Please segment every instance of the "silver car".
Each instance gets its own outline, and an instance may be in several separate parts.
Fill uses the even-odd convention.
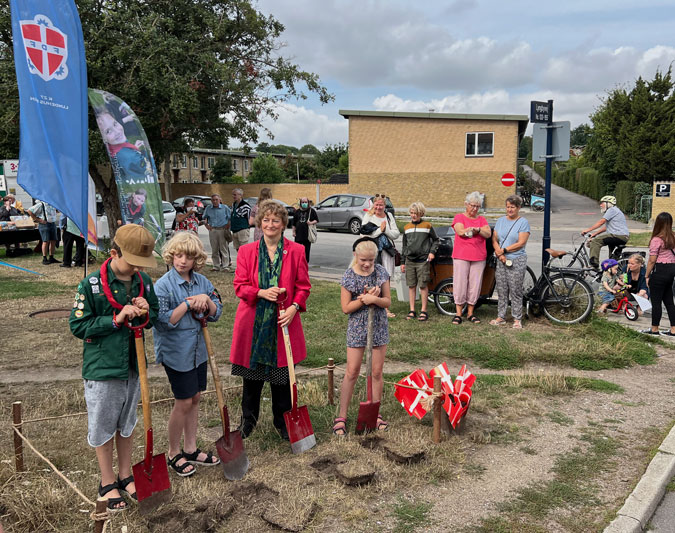
[[[321,229],[338,230],[347,230],[356,235],[360,233],[362,217],[369,211],[373,196],[369,195],[353,194],[337,194],[328,197],[315,206],[319,221],[317,227]],[[394,208],[389,198],[386,198],[385,205],[385,210],[394,216]]]

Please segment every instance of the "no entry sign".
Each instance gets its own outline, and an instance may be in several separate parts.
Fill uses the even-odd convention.
[[[502,184],[507,187],[511,186],[515,184],[516,179],[514,175],[510,173],[506,173],[502,176],[501,180]]]

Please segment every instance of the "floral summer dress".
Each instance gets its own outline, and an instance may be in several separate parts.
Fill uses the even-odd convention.
[[[352,301],[356,299],[358,295],[363,293],[366,287],[382,286],[382,284],[389,280],[389,275],[383,266],[376,264],[373,272],[367,276],[357,275],[351,267],[345,272],[341,281],[341,285],[350,292]],[[349,315],[347,331],[347,347],[366,347],[367,337],[368,307],[363,307]],[[388,321],[386,309],[375,305],[374,312],[373,337],[373,346],[383,346],[389,344]]]

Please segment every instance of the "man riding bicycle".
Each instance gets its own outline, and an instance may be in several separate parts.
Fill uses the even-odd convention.
[[[629,236],[629,232],[625,216],[621,210],[616,205],[616,197],[608,195],[601,197],[600,203],[600,207],[603,217],[590,227],[582,231],[581,234],[585,235],[595,230],[598,230],[590,235],[591,239],[588,244],[590,249],[589,253],[591,266],[597,270],[599,269],[599,259],[600,251],[603,246],[608,246],[611,252],[615,247],[627,244]],[[599,235],[605,231],[604,235]]]

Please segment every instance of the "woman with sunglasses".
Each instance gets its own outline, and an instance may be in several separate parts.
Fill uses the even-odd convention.
[[[392,250],[394,247],[394,241],[399,237],[400,233],[393,216],[385,211],[386,204],[385,203],[386,195],[382,194],[376,194],[373,200],[373,204],[371,208],[362,219],[362,227],[369,223],[373,224],[378,227],[371,233],[368,236],[377,241],[382,234],[389,239]],[[377,246],[381,253],[378,254],[381,263],[388,273],[391,280],[395,270],[395,263],[394,256]],[[395,314],[386,309],[388,318],[394,318]]]
[[[483,216],[477,215],[482,203],[482,195],[476,191],[467,195],[465,201],[465,212],[457,214],[454,218],[452,224],[455,234],[452,256],[453,260],[453,290],[456,307],[456,315],[451,323],[458,325],[462,323],[461,316],[465,305],[467,305],[467,320],[477,325],[481,321],[473,314],[475,305],[479,297],[487,255],[486,242],[491,236],[491,230],[487,221]]]

